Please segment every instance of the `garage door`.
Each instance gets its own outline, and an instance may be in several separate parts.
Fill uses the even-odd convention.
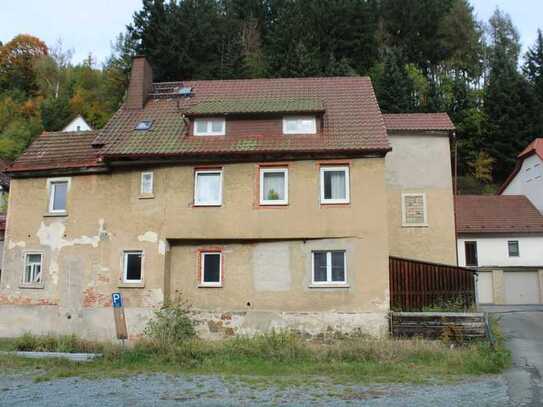
[[[478,300],[480,304],[490,304],[494,302],[493,295],[493,279],[492,272],[479,272],[478,275],[477,280]]]
[[[540,304],[539,291],[539,281],[537,272],[504,272],[505,294],[505,299],[507,304]]]

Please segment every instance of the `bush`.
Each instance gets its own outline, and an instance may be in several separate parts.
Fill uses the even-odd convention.
[[[63,352],[68,353],[85,352],[103,352],[104,346],[95,342],[87,341],[79,338],[75,335],[65,335],[57,336],[52,334],[40,336],[36,336],[26,332],[24,335],[15,339],[15,349],[19,351],[53,352]]]
[[[194,324],[189,315],[189,305],[185,302],[178,299],[172,303],[165,305],[159,310],[155,312],[153,317],[147,324],[144,330],[145,336],[152,341],[163,347],[174,345],[193,338],[196,334]]]

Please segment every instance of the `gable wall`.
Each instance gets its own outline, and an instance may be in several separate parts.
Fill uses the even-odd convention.
[[[502,193],[504,195],[526,195],[538,210],[543,213],[543,161],[535,154],[526,158],[523,162],[519,171]]]
[[[411,132],[403,133],[389,133],[392,150],[386,157],[386,183],[388,199],[388,217],[391,255],[411,259],[449,264],[456,264],[454,209],[450,147],[448,132],[435,135]],[[428,227],[402,227],[402,210],[401,199],[402,193],[426,193]]]

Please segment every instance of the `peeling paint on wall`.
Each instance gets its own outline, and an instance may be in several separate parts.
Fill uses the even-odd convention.
[[[144,235],[140,235],[139,234],[138,239],[140,242],[147,242],[154,243],[158,242],[158,235],[156,232],[148,231],[143,234]]]
[[[165,255],[170,249],[169,243],[168,242],[164,240],[160,240],[159,242],[158,249],[160,255]]]
[[[95,248],[98,247],[99,242],[103,240],[103,236],[107,233],[104,226],[104,219],[99,219],[99,228],[97,236],[88,236],[84,235],[78,238],[72,240],[68,240],[64,238],[66,227],[62,222],[54,222],[48,225],[42,222],[36,235],[37,235],[41,245],[49,247],[53,250],[61,250],[62,248],[77,245],[90,245]]]
[[[15,242],[10,240],[8,245],[8,249],[11,250],[17,247],[25,248],[26,246],[26,242],[24,241]]]

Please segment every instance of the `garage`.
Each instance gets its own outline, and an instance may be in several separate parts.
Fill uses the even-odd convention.
[[[506,271],[504,274],[505,298],[506,304],[540,304],[539,285],[539,277],[537,271]]]
[[[494,303],[493,274],[491,271],[484,272],[480,271],[482,272],[478,272],[477,281],[477,286],[478,300],[480,304],[490,304]]]

